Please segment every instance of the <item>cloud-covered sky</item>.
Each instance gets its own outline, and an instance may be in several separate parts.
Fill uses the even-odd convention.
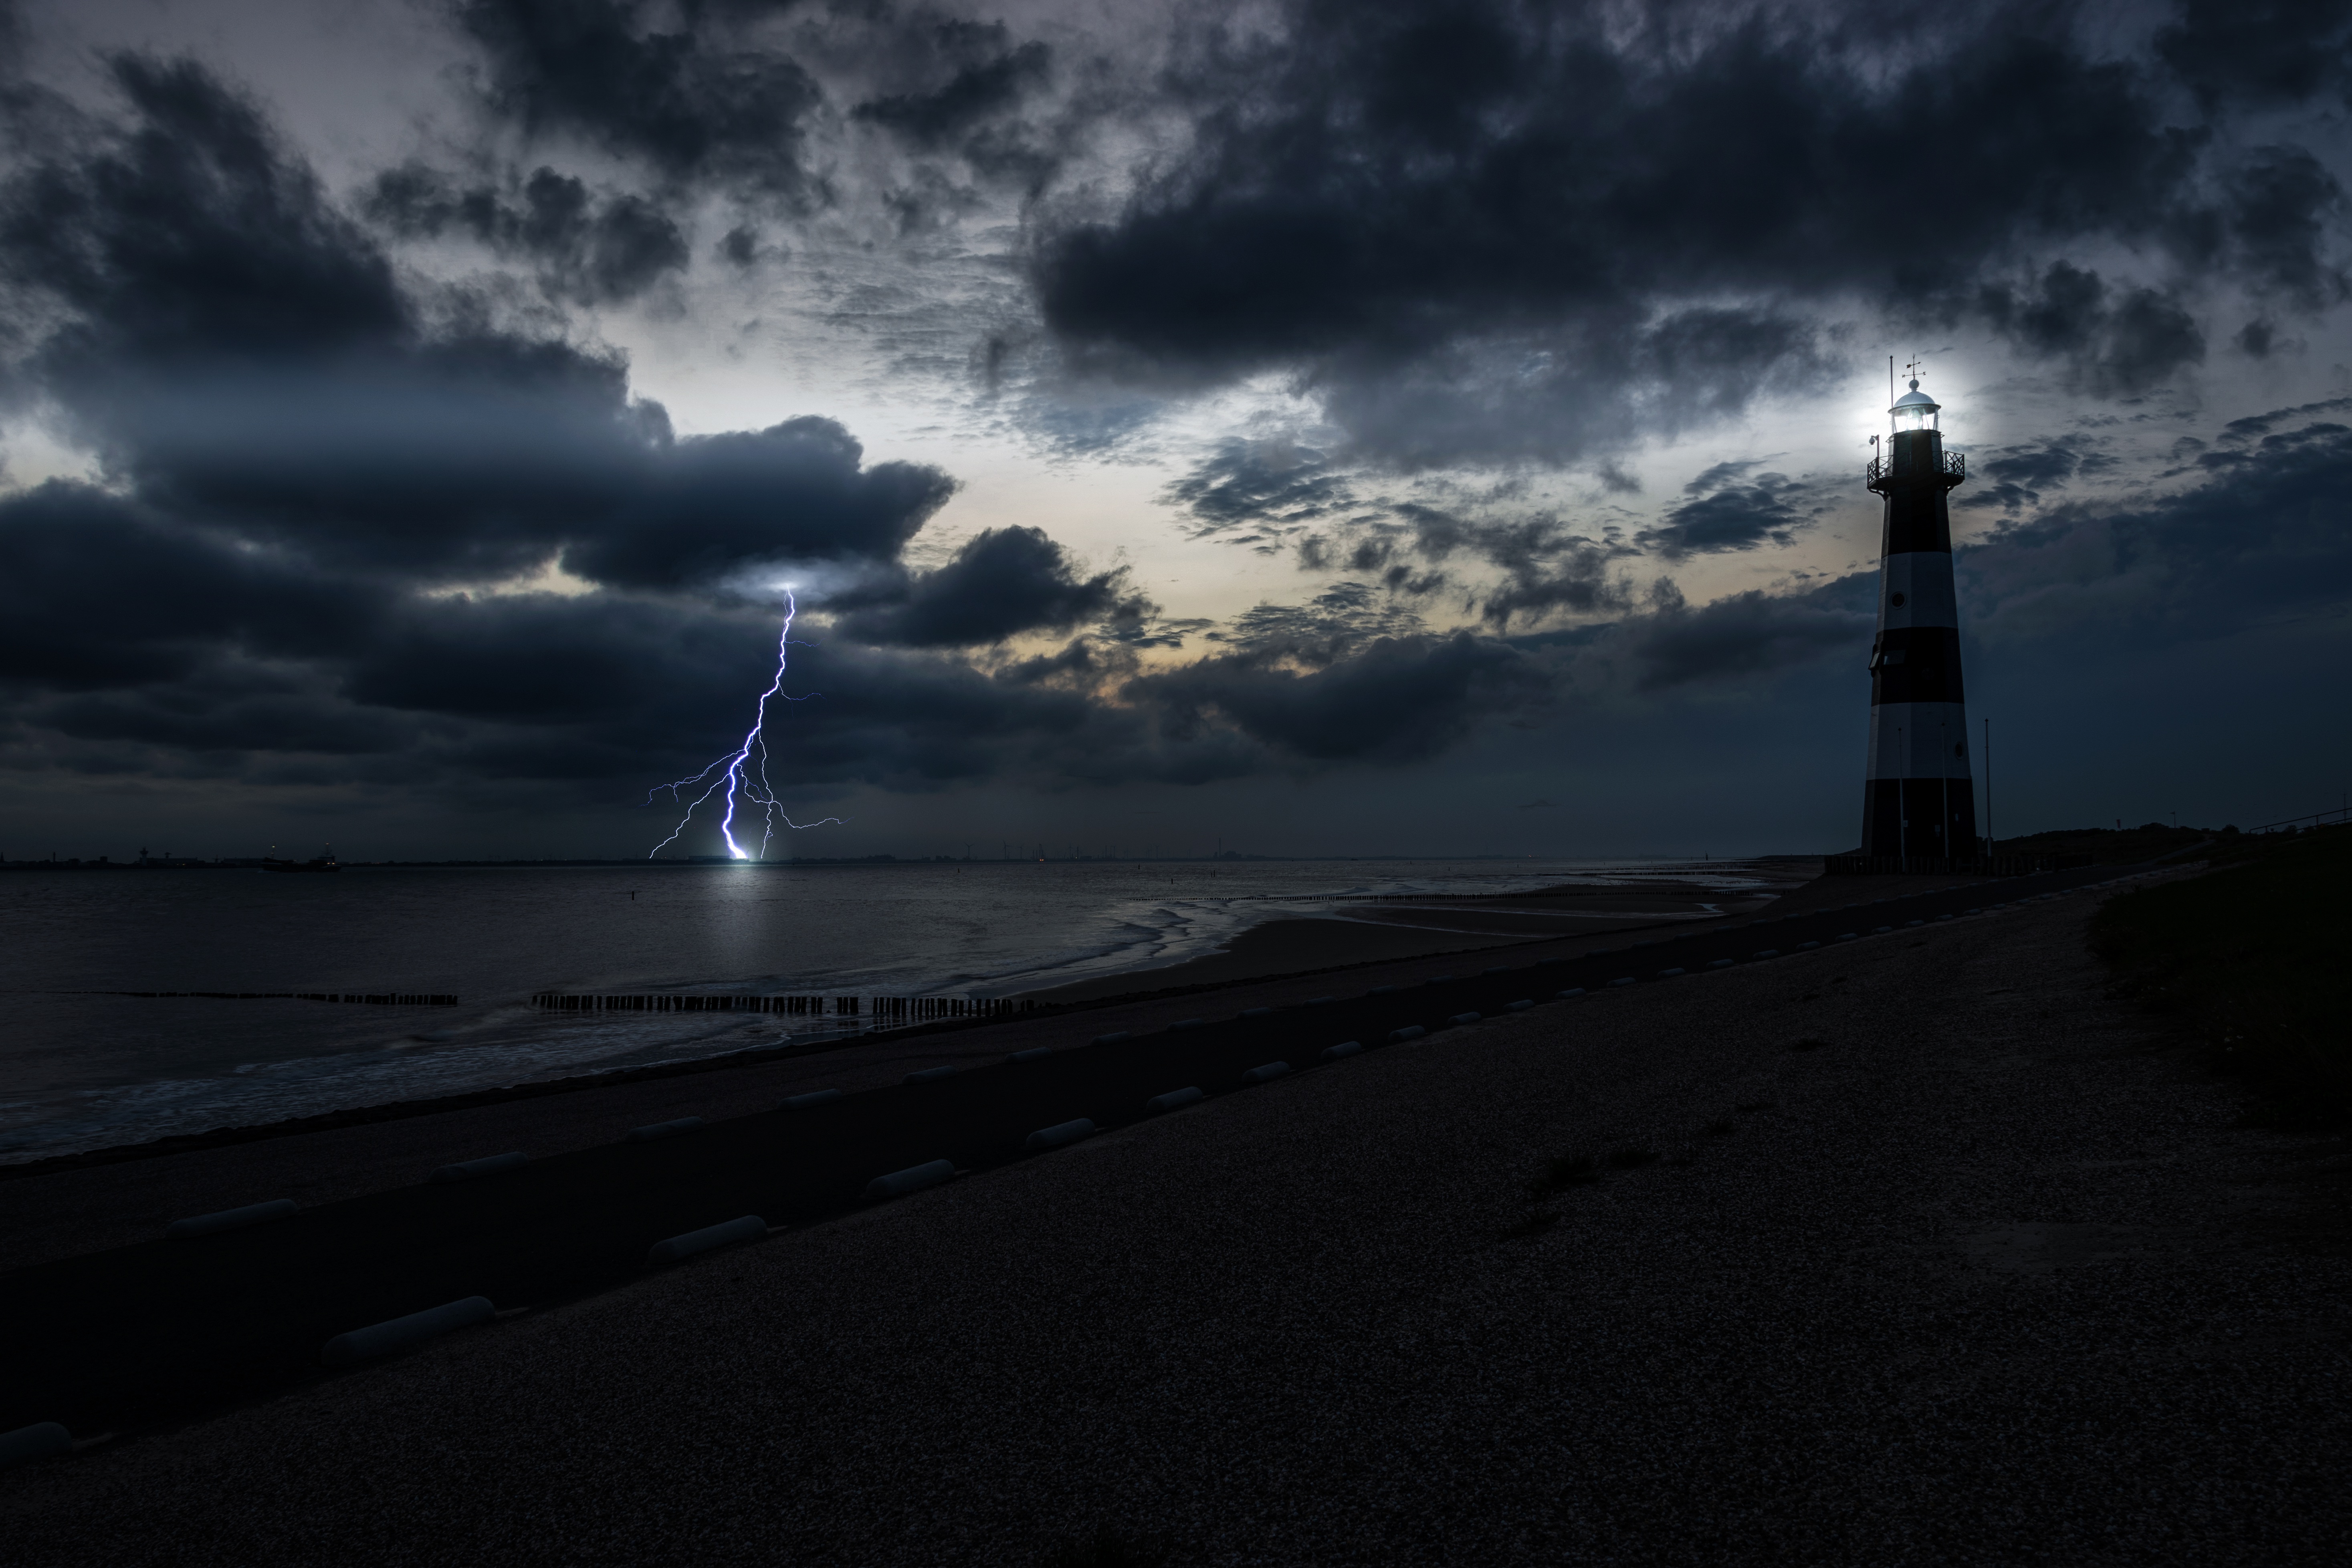
[[[1971,716],[1990,719],[1999,831],[2168,816],[2252,823],[2335,805],[2352,767],[2339,683],[2352,655],[2351,0],[2200,0],[2122,5],[1361,3],[953,5],[768,0],[19,0],[0,37],[0,854],[243,853],[331,839],[348,856],[632,855],[669,829],[646,794],[730,749],[771,676],[784,593],[802,606],[770,774],[793,816],[852,819],[793,837],[788,853],[917,855],[1043,842],[1056,850],[1649,854],[1843,848],[1857,834],[1878,506],[1859,482],[1895,360],[1918,360],[1972,479],[1954,498]]]

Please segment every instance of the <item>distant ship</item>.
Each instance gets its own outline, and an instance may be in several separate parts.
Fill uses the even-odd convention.
[[[328,873],[340,871],[340,867],[332,856],[331,846],[327,846],[325,855],[305,861],[265,857],[260,863],[261,870],[272,873]]]

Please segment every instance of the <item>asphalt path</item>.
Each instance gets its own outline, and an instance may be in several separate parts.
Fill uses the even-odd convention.
[[[967,1173],[1028,1158],[1031,1132],[1082,1117],[1107,1130],[1144,1119],[1150,1097],[1194,1086],[1213,1096],[1246,1090],[1248,1072],[1278,1060],[1296,1072],[1322,1067],[1325,1047],[1350,1039],[1376,1050],[1402,1029],[1442,1030],[1466,1016],[1502,1016],[1517,1003],[1552,1005],[1564,989],[1597,994],[1619,981],[1649,985],[1706,971],[1960,918],[1983,906],[2046,897],[2117,879],[2110,867],[2045,875],[1657,937],[1580,957],[1490,969],[1241,1016],[1205,1016],[1194,1026],[847,1095],[821,1108],[734,1117],[659,1142],[624,1142],[543,1158],[497,1177],[381,1190],[247,1228],[110,1248],[0,1275],[0,1343],[10,1347],[0,1387],[0,1431],[51,1420],[81,1436],[152,1430],[322,1378],[320,1350],[334,1335],[464,1298],[487,1297],[501,1310],[537,1308],[608,1289],[644,1274],[649,1247],[664,1238],[752,1214],[776,1228],[809,1225],[859,1206],[874,1177],[940,1159]]]

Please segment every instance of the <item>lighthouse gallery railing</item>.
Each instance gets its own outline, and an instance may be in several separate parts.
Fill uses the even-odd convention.
[[[1965,453],[1947,452],[1942,454],[1935,474],[1947,489],[1965,482]],[[1870,460],[1865,467],[1866,487],[1875,492],[1895,479],[1891,456],[1883,455]]]

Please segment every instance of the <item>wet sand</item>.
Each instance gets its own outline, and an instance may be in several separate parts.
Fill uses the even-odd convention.
[[[1393,928],[1353,920],[1309,918],[1273,921],[1241,932],[1225,948],[1196,959],[1157,968],[1127,972],[1022,994],[1024,998],[1052,1004],[1092,1001],[1171,989],[1210,986],[1297,973],[1486,949],[1525,942],[1525,936]]]
[[[1275,920],[1246,929],[1218,951],[1194,959],[1023,993],[1024,998],[1055,1004],[1087,1002],[1399,960],[1473,952],[1537,942],[1550,943],[1756,914],[1819,878],[1819,861],[1724,862],[1723,871],[1761,885],[1727,888],[1710,876],[1613,884],[1578,883],[1511,894],[1449,896],[1389,896],[1345,900],[1332,914]]]

